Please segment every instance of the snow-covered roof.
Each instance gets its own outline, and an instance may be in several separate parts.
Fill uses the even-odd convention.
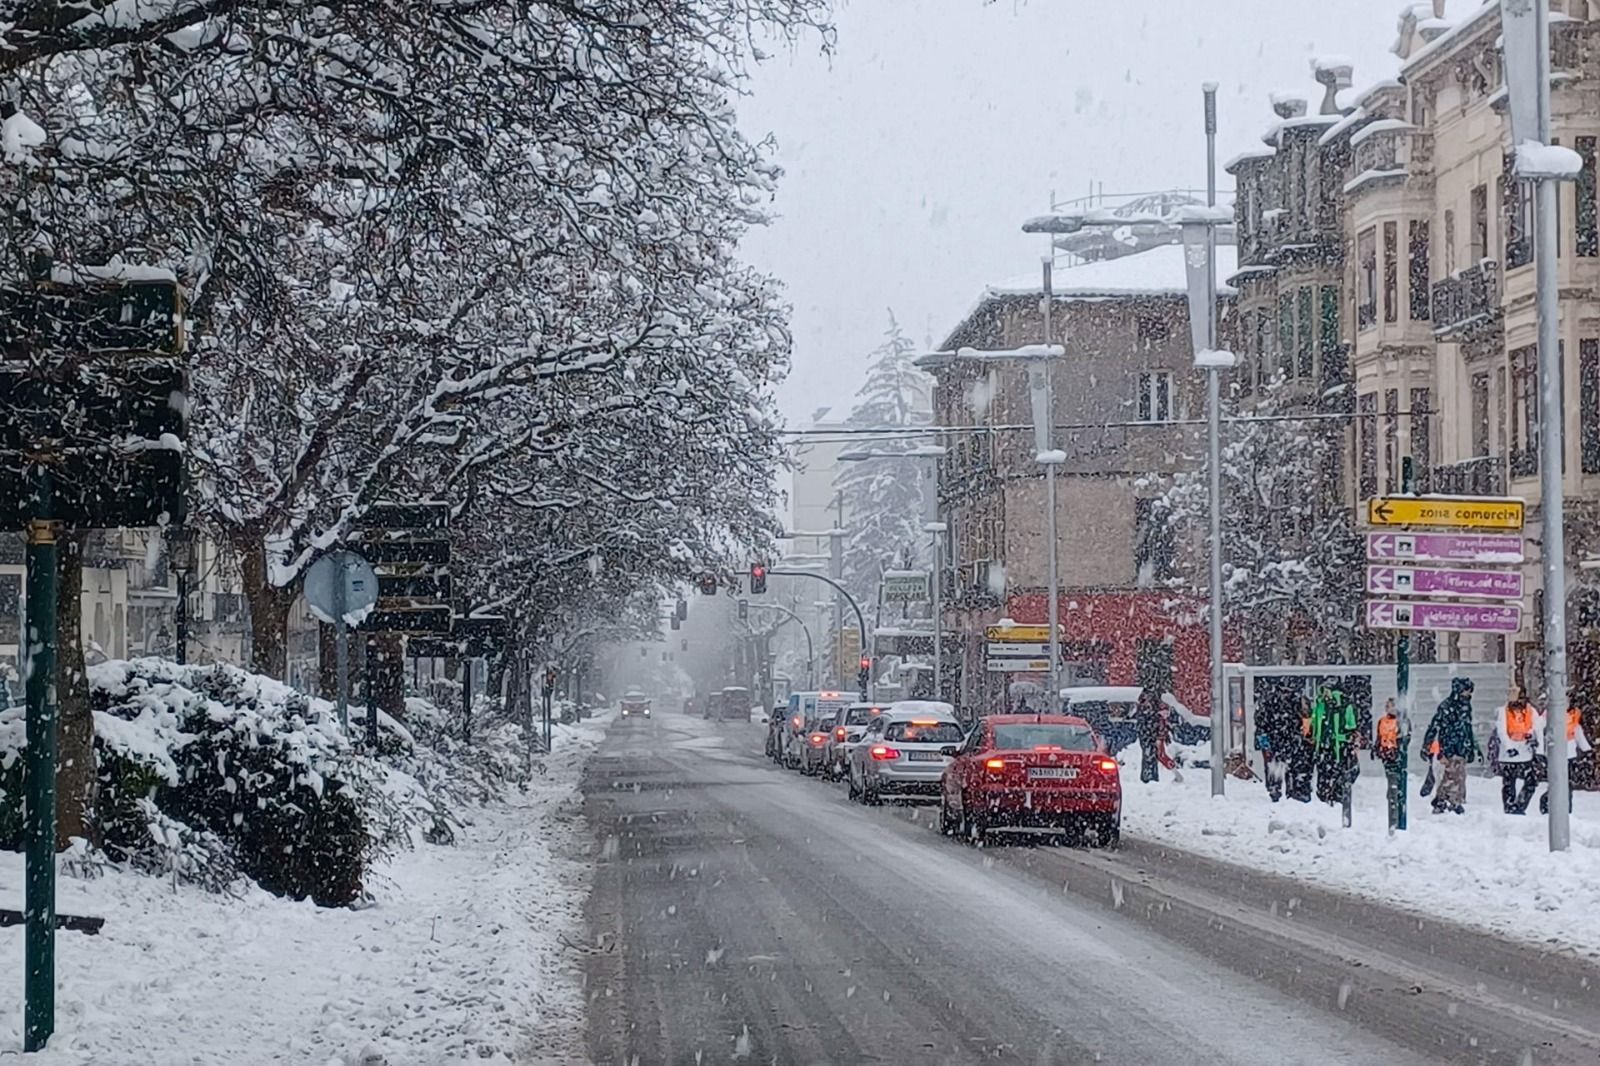
[[[1244,162],[1271,158],[1276,155],[1276,149],[1269,146],[1264,146],[1260,148],[1246,149],[1226,162],[1223,166],[1223,171],[1232,173],[1236,167]]]
[[[891,716],[920,716],[937,717],[949,720],[955,720],[954,706],[949,703],[941,701],[921,700],[902,700],[891,702],[886,713]]]
[[[1479,29],[1486,18],[1499,10],[1499,0],[1485,0],[1479,7],[1436,37],[1419,48],[1403,61],[1402,71],[1410,71],[1427,59],[1441,52],[1464,35]],[[1428,19],[1430,25],[1437,26],[1436,20]]]
[[[1156,247],[1140,253],[1073,266],[1055,271],[1052,288],[1058,299],[1080,300],[1149,295],[1184,295],[1187,291],[1187,278],[1183,245],[1171,244]],[[985,298],[1037,294],[1042,294],[1042,279],[1038,271],[988,286],[985,292]],[[1226,278],[1237,270],[1237,249],[1231,245],[1218,245],[1217,250],[1217,278]],[[1232,295],[1233,289],[1219,284],[1218,291]]]
[[[1087,702],[1115,702],[1119,703],[1138,702],[1143,690],[1137,686],[1074,686],[1060,689],[1060,698],[1071,704]]]
[[[1342,191],[1347,194],[1354,192],[1367,185],[1390,180],[1404,180],[1408,175],[1408,171],[1404,167],[1391,169],[1369,169],[1361,173],[1344,184]]]
[[[1363,142],[1370,137],[1383,132],[1410,130],[1415,128],[1413,124],[1402,119],[1394,118],[1387,118],[1373,121],[1352,135],[1350,143],[1353,147]]]

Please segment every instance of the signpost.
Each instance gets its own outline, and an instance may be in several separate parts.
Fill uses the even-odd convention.
[[[890,570],[883,573],[883,603],[916,603],[927,602],[930,597],[930,584],[928,571]]]
[[[1432,595],[1519,600],[1523,597],[1523,575],[1517,571],[1476,570],[1417,567],[1369,566],[1366,571],[1368,592],[1391,595]]]
[[[1520,531],[1524,524],[1524,503],[1520,499],[1410,496],[1393,496],[1368,499],[1368,523],[1377,526],[1406,526],[1417,525],[1441,528]]]
[[[308,605],[320,620],[333,624],[335,628],[337,707],[341,727],[348,733],[348,631],[353,619],[356,625],[377,604],[379,593],[379,579],[372,567],[362,556],[348,550],[335,550],[317,560],[307,571],[304,583],[304,595]],[[368,718],[375,716],[375,708],[367,707]]]
[[[987,672],[1032,672],[1043,673],[1049,671],[1049,658],[996,658],[990,657],[986,663]],[[991,656],[995,655],[995,650],[992,645],[988,652]]]
[[[1474,604],[1426,601],[1408,602],[1381,600],[1367,600],[1365,606],[1365,624],[1367,628],[1405,630],[1440,630],[1444,631],[1508,634],[1516,633],[1521,627],[1522,609],[1520,605]]]
[[[1520,564],[1525,560],[1524,538],[1513,535],[1481,534],[1443,534],[1382,532],[1366,534],[1367,557],[1369,561],[1400,561],[1458,563],[1487,563]]]
[[[992,673],[1013,673],[1017,672],[1044,673],[1050,670],[1050,630],[1048,626],[1025,625],[1002,626],[986,626],[987,652],[986,671]]]

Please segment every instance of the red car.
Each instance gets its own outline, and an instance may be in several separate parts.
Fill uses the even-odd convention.
[[[1078,836],[1091,829],[1102,846],[1114,846],[1120,839],[1121,788],[1117,762],[1106,753],[1104,744],[1085,719],[1066,715],[995,715],[980,720],[961,746],[943,749],[952,760],[941,778],[941,830],[977,842],[993,829],[1052,829]]]

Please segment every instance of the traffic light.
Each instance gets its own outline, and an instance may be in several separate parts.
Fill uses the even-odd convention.
[[[675,631],[681,629],[681,621],[678,615],[675,612],[670,618],[670,629]]]
[[[701,593],[705,595],[716,595],[718,588],[717,578],[715,573],[709,571],[702,574],[698,580],[698,587]]]
[[[755,594],[765,594],[767,585],[767,568],[765,564],[755,562],[750,569],[750,593]]]
[[[870,656],[863,655],[859,661],[858,681],[863,701],[866,697],[870,680],[872,664],[872,660]]]
[[[737,606],[738,616],[741,621],[748,619],[749,609],[749,605],[748,600],[740,599]]]
[[[680,622],[685,621],[687,617],[688,609],[686,600],[680,598],[676,600],[675,609],[675,618]]]

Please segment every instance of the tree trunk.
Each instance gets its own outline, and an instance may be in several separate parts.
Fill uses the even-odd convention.
[[[88,534],[81,530],[64,530],[57,541],[57,719],[56,738],[57,844],[63,850],[74,836],[95,841],[95,810],[96,770],[93,720],[86,677],[82,630],[83,553]]]
[[[287,677],[287,621],[294,596],[292,590],[272,585],[269,581],[264,539],[250,530],[231,538],[240,560],[243,591],[249,606],[252,644],[251,668],[257,672],[282,681]]]
[[[403,637],[396,633],[379,633],[374,635],[372,642],[374,660],[371,665],[373,684],[373,697],[379,709],[397,721],[405,721],[405,689]]]

